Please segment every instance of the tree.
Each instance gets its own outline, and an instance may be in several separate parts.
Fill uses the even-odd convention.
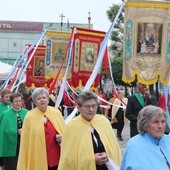
[[[111,38],[111,43],[110,50],[112,50],[115,57],[116,56],[121,56],[123,52],[123,42],[124,26],[124,9],[123,7],[121,14],[120,14],[118,19],[111,34],[110,40]],[[114,5],[107,10],[108,19],[109,19],[112,23],[114,19],[120,7],[121,6],[114,4],[116,5]]]
[[[112,53],[114,57],[112,57],[111,64],[112,68],[112,72],[114,79],[115,83],[120,85],[124,85],[126,84],[122,81],[122,77],[123,59],[123,42],[124,24],[124,7],[119,17],[111,34],[110,40],[111,38],[111,44],[109,48],[110,52]],[[113,22],[114,19],[120,7],[121,6],[114,4],[108,11],[107,9],[107,14],[110,21]]]

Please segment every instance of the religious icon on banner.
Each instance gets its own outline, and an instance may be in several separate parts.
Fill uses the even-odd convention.
[[[95,63],[97,59],[97,55],[99,47],[100,46],[96,43],[86,42],[82,42],[81,49],[81,59],[80,70],[85,71],[92,71]]]
[[[162,30],[163,24],[159,23],[138,23],[138,36],[137,53],[140,54],[149,54],[153,55],[160,54],[161,52],[162,33]]]
[[[136,80],[144,84],[150,85],[155,83],[159,80],[163,85],[170,81],[170,68],[169,70],[170,64],[170,60],[168,59],[170,55],[170,39],[169,41],[170,33],[170,3],[161,1],[152,1],[154,2],[144,0],[138,1],[140,0],[129,0],[125,4],[125,13],[124,17],[125,25],[125,30],[124,34],[125,40],[124,50],[123,71],[122,80],[126,83],[131,83]],[[127,41],[129,33],[131,36],[131,41]],[[127,47],[131,47],[129,51]]]
[[[85,65],[93,65],[94,63],[94,48],[86,48],[85,62]]]
[[[40,57],[36,56],[34,58],[34,76],[42,76],[40,77],[45,76],[45,58]]]
[[[46,78],[54,78],[60,71],[59,78],[60,80],[64,75],[67,65],[68,49],[69,39],[71,34],[68,32],[49,31],[47,31],[47,32],[44,38],[46,42],[46,59],[45,70],[45,74]],[[71,71],[69,71],[68,77],[72,76],[71,75]]]
[[[61,63],[62,62],[64,58],[64,54],[66,50],[67,44],[68,43],[58,42],[53,42],[52,51],[53,56],[52,54],[53,58],[52,59],[53,61],[51,62],[56,63]]]
[[[45,61],[46,61],[45,57],[45,53],[46,47],[43,45],[39,45],[36,49],[34,55],[32,56],[32,51],[33,53],[34,48],[29,52],[28,56],[28,60],[30,59],[31,55],[32,57],[31,59],[27,69],[26,76],[26,83],[25,83],[27,88],[44,87],[45,87],[49,88],[51,83],[52,83],[53,79],[51,78],[46,78],[45,71]],[[29,46],[31,46],[30,44]]]
[[[74,36],[73,53],[72,72],[72,76],[70,80],[70,83],[73,88],[78,88],[83,87],[85,86],[93,71],[98,57],[98,53],[100,48],[100,46],[105,36],[105,32],[94,30],[82,28],[76,28],[76,33]],[[95,89],[99,86],[100,80],[100,72],[98,72],[92,86],[91,85],[91,89]],[[107,54],[106,52],[106,56],[107,58]]]

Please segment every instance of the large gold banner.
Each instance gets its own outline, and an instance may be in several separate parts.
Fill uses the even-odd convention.
[[[61,66],[62,64],[62,72],[61,70],[60,77],[59,76],[60,80],[64,75],[67,64],[67,57],[66,50],[69,43],[70,35],[70,33],[66,32],[60,32],[48,31],[45,36],[46,46],[46,58],[45,73],[45,77],[49,79],[50,78],[55,78]],[[63,63],[64,62],[63,61],[66,56],[65,62]],[[67,76],[71,76],[71,71],[70,74]]]
[[[170,3],[168,2],[149,1],[129,0],[125,5],[125,39],[124,52],[123,71],[123,75],[122,77],[123,81],[130,84],[132,82],[137,78],[140,82],[150,85],[160,80],[161,83],[166,84],[169,82],[170,68]]]

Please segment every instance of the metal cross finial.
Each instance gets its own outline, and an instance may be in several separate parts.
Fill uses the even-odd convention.
[[[58,17],[61,17],[61,22],[63,22],[63,18],[65,17],[63,14],[63,13]]]
[[[67,19],[67,28],[71,27],[70,26],[69,23],[69,19]]]
[[[58,17],[61,17],[61,32],[62,30],[63,23],[63,19],[65,16],[63,14],[63,13]]]
[[[88,13],[90,18],[90,16],[91,12],[89,11]]]
[[[91,15],[90,17],[91,12],[89,10],[88,15],[89,13],[88,22],[89,28],[91,28],[91,26],[89,25],[91,25],[90,21],[91,19]]]

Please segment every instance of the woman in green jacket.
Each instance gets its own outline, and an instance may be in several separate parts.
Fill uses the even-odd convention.
[[[20,138],[22,126],[22,123],[26,114],[28,110],[23,108],[22,107],[22,94],[18,92],[19,93],[13,93],[10,98],[11,104],[12,102],[12,106],[10,109],[3,113],[2,117],[1,118],[1,123],[0,136],[2,137],[0,141],[0,157],[4,157],[4,166],[5,170],[16,170],[18,155],[20,142]]]

